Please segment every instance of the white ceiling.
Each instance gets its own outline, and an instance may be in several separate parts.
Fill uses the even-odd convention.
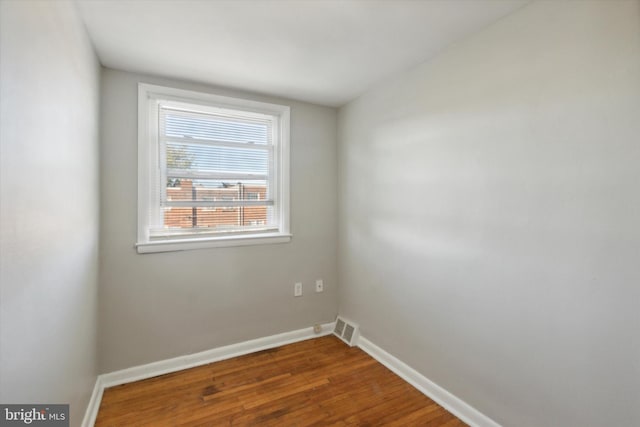
[[[449,44],[492,23],[525,4],[528,0],[340,0],[77,0],[80,12],[102,64],[108,67],[237,88],[332,106],[339,106],[356,97],[377,81],[389,75],[425,61]]]

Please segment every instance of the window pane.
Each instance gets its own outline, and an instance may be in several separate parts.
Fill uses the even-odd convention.
[[[273,229],[278,227],[270,225],[273,217],[273,206],[236,206],[234,207],[219,207],[213,208],[193,207],[178,207],[164,208],[164,223],[165,231],[172,230],[178,233],[204,232],[221,233],[238,231],[261,230]]]
[[[207,231],[223,232],[240,230],[247,231],[256,227],[263,228],[274,223],[272,206],[231,206],[168,207],[164,208],[164,228],[181,229],[207,228]],[[264,201],[268,201],[268,190],[267,181],[251,180],[244,180],[234,183],[212,180],[169,179],[166,188],[168,202],[213,202]]]

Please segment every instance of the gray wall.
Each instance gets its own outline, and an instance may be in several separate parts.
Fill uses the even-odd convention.
[[[96,378],[97,284],[99,199],[98,192],[98,126],[99,66],[73,6],[66,2],[38,1],[1,1],[0,6],[0,342],[0,403],[71,403],[71,424],[79,426]]]
[[[339,226],[339,312],[360,323],[363,335],[505,426],[640,426],[640,11],[638,1],[536,2],[448,49],[431,61],[382,83],[339,111]]]
[[[101,224],[100,311],[99,347],[101,372],[106,372],[265,336],[311,326],[315,323],[333,321],[337,311],[336,263],[337,243],[337,206],[336,110],[298,102],[262,97],[221,89],[104,69],[102,87],[101,197],[103,213]],[[291,105],[291,219],[293,238],[288,244],[222,248],[139,255],[134,248],[137,223],[137,85],[139,81]],[[304,281],[304,297],[293,298],[294,281]],[[312,291],[316,277],[325,279],[325,292],[318,294]]]

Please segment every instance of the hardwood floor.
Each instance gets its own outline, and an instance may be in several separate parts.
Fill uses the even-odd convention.
[[[359,349],[349,347],[333,336],[329,336],[305,341],[137,382],[113,387],[105,390],[95,426],[312,426],[465,426],[462,422]]]

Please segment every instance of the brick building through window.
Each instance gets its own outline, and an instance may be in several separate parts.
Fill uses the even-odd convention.
[[[240,226],[259,226],[267,224],[268,206],[234,206],[231,202],[229,206],[193,207],[168,207],[164,209],[164,227],[171,229],[212,228],[222,231],[226,228],[236,228]],[[266,200],[266,185],[255,185],[239,183],[223,183],[218,187],[207,187],[194,182],[188,179],[182,179],[166,188],[168,201],[193,201],[210,202],[250,200]]]

